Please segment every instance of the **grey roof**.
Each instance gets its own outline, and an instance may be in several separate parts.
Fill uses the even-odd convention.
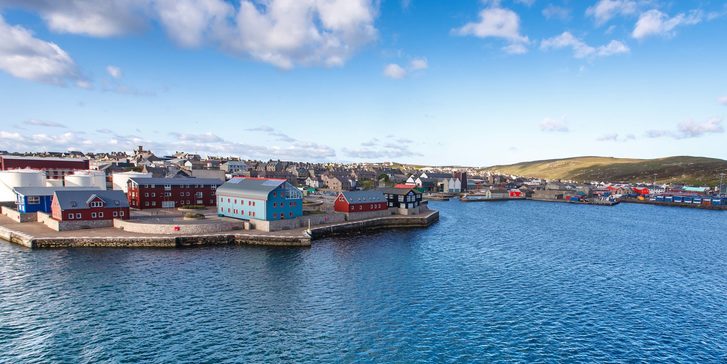
[[[223,184],[223,181],[219,179],[207,178],[195,178],[191,177],[187,178],[182,177],[178,178],[160,178],[138,177],[133,177],[128,179],[141,185],[201,185],[214,185],[218,186]]]
[[[102,199],[107,207],[113,208],[114,207],[123,208],[130,207],[126,196],[122,191],[116,190],[108,190],[104,191],[100,190],[92,191],[72,191],[56,191],[54,197],[59,203],[61,210],[76,209],[84,209],[89,208],[88,204],[93,198],[98,197]]]
[[[345,191],[340,193],[346,198],[346,200],[350,203],[378,202],[387,202],[383,192],[379,190],[366,190],[364,191]]]
[[[287,180],[281,179],[249,178],[233,178],[217,188],[216,194],[219,196],[222,195],[226,196],[255,198],[258,199],[267,200],[269,193],[287,182]]]
[[[96,187],[16,187],[13,189],[15,193],[20,195],[27,196],[49,196],[53,195],[57,191],[63,191],[67,190],[72,191],[95,191],[100,190]]]

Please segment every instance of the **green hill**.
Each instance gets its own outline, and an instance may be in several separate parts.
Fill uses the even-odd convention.
[[[727,161],[713,158],[682,156],[653,159],[635,159],[588,156],[562,159],[544,160],[488,167],[485,170],[499,173],[539,178],[584,181],[638,182],[653,181],[655,173],[658,182],[662,183],[666,182],[713,186],[719,183],[719,174],[727,171]]]

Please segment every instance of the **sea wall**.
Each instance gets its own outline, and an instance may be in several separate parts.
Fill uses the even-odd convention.
[[[426,211],[420,215],[412,216],[391,216],[359,221],[349,222],[333,225],[312,228],[310,232],[312,239],[319,239],[331,236],[339,235],[360,233],[373,230],[391,228],[404,228],[427,227],[439,220],[439,211]]]
[[[345,214],[339,213],[331,213],[329,214],[316,214],[306,215],[293,219],[268,221],[260,220],[250,220],[250,225],[252,229],[268,232],[297,229],[302,228],[307,228],[309,224],[309,220],[311,226],[324,224],[344,222],[346,218]]]
[[[381,211],[368,211],[345,213],[346,221],[357,221],[367,219],[382,217],[390,216],[395,213],[394,208]]]
[[[107,220],[93,220],[71,221],[59,221],[52,218],[49,214],[41,212],[37,212],[37,221],[56,231],[67,231],[89,229],[111,227],[113,226],[113,221],[109,219]]]
[[[243,230],[243,223],[226,222],[220,221],[197,223],[170,224],[142,222],[131,220],[127,220],[115,219],[113,223],[114,227],[125,231],[146,234],[166,234],[173,235],[196,234],[207,234],[232,231],[233,230]]]

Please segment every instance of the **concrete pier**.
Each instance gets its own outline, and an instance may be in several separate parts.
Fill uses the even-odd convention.
[[[186,234],[174,235],[133,233],[113,228],[81,230],[53,234],[46,232],[33,234],[31,229],[19,229],[23,225],[0,226],[0,239],[34,249],[52,248],[99,247],[128,248],[167,248],[221,245],[252,245],[298,247],[309,247],[314,240],[341,234],[363,234],[368,231],[393,228],[417,228],[426,227],[439,220],[439,211],[427,210],[418,215],[381,217],[348,222],[320,225],[311,228],[310,232],[305,229],[298,229],[275,232],[260,232],[251,230],[201,234]]]

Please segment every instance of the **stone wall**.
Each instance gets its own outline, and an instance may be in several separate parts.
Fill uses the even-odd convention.
[[[302,228],[307,228],[310,220],[310,225],[312,226],[330,223],[338,223],[346,221],[346,217],[345,214],[339,213],[332,213],[328,214],[316,214],[306,215],[293,219],[269,221],[250,219],[250,225],[251,229],[269,232]]]
[[[420,208],[422,206],[417,206],[417,207],[406,209],[408,208],[392,208],[395,210],[397,215],[407,216],[414,215],[418,215],[424,209]]]
[[[147,223],[130,220],[125,220],[115,219],[113,223],[114,227],[125,231],[138,233],[153,234],[186,235],[184,234],[206,234],[224,232],[243,229],[243,223],[220,221],[209,222],[194,224],[187,223],[183,224],[166,223]]]
[[[37,212],[37,221],[56,231],[66,231],[87,229],[111,227],[113,226],[113,220],[74,221],[59,221],[52,218],[49,214],[41,212]]]
[[[385,210],[381,211],[370,211],[360,212],[346,213],[346,221],[356,221],[374,218],[389,216],[393,215],[395,208]]]
[[[439,212],[429,210],[419,215],[411,216],[391,216],[351,222],[328,226],[324,226],[311,229],[311,235],[313,239],[318,239],[336,235],[356,233],[387,228],[403,228],[426,227],[439,220]]]
[[[22,223],[26,222],[37,221],[37,213],[22,213],[10,207],[2,206],[0,214],[6,216],[16,222]]]

